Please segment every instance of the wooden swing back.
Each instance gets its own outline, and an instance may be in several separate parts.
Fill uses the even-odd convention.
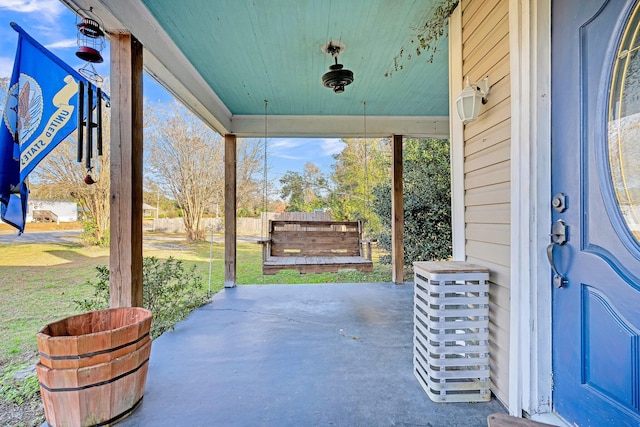
[[[263,246],[263,274],[267,275],[276,273],[282,270],[296,270],[303,274],[308,273],[335,272],[341,269],[355,269],[362,272],[373,272],[370,243],[362,241],[362,224],[357,221],[306,221],[284,220],[269,220],[269,234],[268,239],[259,241]],[[367,255],[368,259],[364,256],[363,243],[367,246]]]

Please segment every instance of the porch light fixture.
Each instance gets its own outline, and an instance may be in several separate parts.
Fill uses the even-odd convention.
[[[330,41],[321,48],[323,52],[333,57],[335,61],[335,63],[329,67],[329,71],[322,76],[322,81],[324,86],[333,89],[334,93],[343,93],[346,86],[352,83],[354,80],[353,72],[343,68],[343,65],[338,63],[338,57],[341,52],[345,50],[346,46],[340,42]]]
[[[477,82],[470,82],[467,76],[467,84],[456,100],[456,107],[458,115],[463,124],[476,120],[480,111],[481,105],[486,104],[490,89],[488,82],[488,77],[486,77],[482,80]]]

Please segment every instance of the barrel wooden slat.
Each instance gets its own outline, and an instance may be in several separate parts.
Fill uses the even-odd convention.
[[[120,308],[88,313],[68,318],[47,326],[38,333],[38,344],[42,360],[36,366],[47,423],[52,426],[89,426],[113,421],[116,417],[128,415],[143,397],[151,345],[149,330],[151,322],[151,312],[141,308]],[[56,337],[55,333],[63,334]]]
[[[62,369],[87,366],[105,362],[137,349],[144,345],[149,339],[143,331],[149,331],[151,320],[148,310],[137,308],[121,308],[109,310],[102,310],[69,317],[44,327],[36,336],[40,353],[40,363],[50,368],[58,368]],[[93,356],[80,356],[98,353]]]

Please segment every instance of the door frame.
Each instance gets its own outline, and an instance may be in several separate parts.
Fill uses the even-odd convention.
[[[552,413],[551,278],[545,250],[549,242],[551,185],[551,80],[551,0],[509,0],[509,25],[511,98],[521,102],[511,102],[511,266],[510,340],[509,353],[509,392],[507,405],[510,415],[521,417],[525,413],[536,419],[559,425],[564,422]],[[452,194],[453,253],[454,260],[465,260],[464,179],[464,149],[463,126],[457,118],[454,104],[450,103]],[[449,31],[450,77],[450,100],[454,99],[462,88],[462,30],[461,7],[460,3],[451,17]]]
[[[552,371],[551,314],[552,288],[545,248],[549,244],[551,184],[551,0],[509,0],[509,19],[511,90],[511,273],[509,413],[520,417],[525,412],[535,418],[552,412]]]

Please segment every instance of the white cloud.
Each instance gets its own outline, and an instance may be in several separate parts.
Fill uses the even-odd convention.
[[[303,145],[305,141],[301,139],[294,139],[279,138],[275,139],[271,139],[268,144],[269,156],[271,156],[283,159],[294,160],[301,160],[305,157],[300,156],[300,151],[299,147]]]
[[[45,45],[46,48],[51,49],[62,48],[66,48],[77,47],[77,39],[73,38],[68,38],[70,39],[64,39]]]
[[[302,139],[275,139],[269,141],[269,147],[277,150],[280,149],[296,148],[304,144],[305,141]]]
[[[273,156],[276,157],[284,159],[295,160],[304,160],[304,157],[296,156],[281,153],[277,152],[279,153],[273,153]]]
[[[12,58],[4,57],[0,57],[0,77],[11,77],[12,71],[13,71],[13,67],[14,59]]]
[[[341,139],[335,138],[320,139],[320,138],[307,139],[301,138],[293,138],[287,139],[283,138],[270,140],[269,145],[270,155],[285,159],[298,160],[302,160],[306,159],[311,161],[321,157],[329,157],[342,151],[346,145]]]
[[[52,18],[52,19],[60,15],[65,8],[59,0],[0,0],[0,8],[22,13],[39,13]]]
[[[332,139],[325,139],[321,140],[320,144],[322,148],[325,155],[330,156],[342,152],[347,145],[340,139],[334,138]]]

